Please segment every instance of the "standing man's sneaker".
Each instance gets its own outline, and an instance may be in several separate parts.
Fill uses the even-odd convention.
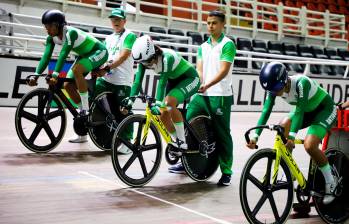
[[[121,143],[117,150],[119,154],[127,155],[128,154],[132,153],[132,149],[131,151],[124,143]]]
[[[220,179],[217,184],[219,186],[229,186],[230,184],[231,179],[231,175],[229,174],[222,174],[221,178]]]
[[[168,171],[171,173],[181,174],[185,174],[186,173],[183,165],[181,164],[183,163],[179,163],[175,165],[170,167],[169,169],[168,167]]]
[[[87,142],[87,135],[82,136],[78,135],[76,135],[76,136],[70,139],[69,140],[70,143],[83,143]]]

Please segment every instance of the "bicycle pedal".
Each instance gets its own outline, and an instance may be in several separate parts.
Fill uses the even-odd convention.
[[[319,197],[320,198],[324,196],[324,195],[321,194],[314,191],[310,191],[310,195],[315,197]]]

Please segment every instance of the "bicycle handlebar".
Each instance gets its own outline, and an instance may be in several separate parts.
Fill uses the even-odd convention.
[[[40,77],[45,77],[45,80],[48,81],[49,81],[50,78],[52,78],[52,75],[48,74],[42,74],[38,75],[28,75],[26,78],[26,82],[29,82],[29,80],[31,77],[35,77],[37,79]],[[56,78],[64,82],[72,82],[75,80],[71,78],[66,78],[58,77]]]
[[[287,142],[287,140],[284,134],[284,128],[282,126],[278,125],[260,125],[262,126],[258,126],[248,129],[245,133],[245,139],[247,143],[250,143],[250,140],[249,135],[252,130],[259,129],[268,129],[273,131],[277,131],[278,135],[280,135],[281,139],[285,145]],[[257,144],[256,147],[258,148]]]
[[[155,98],[144,94],[139,94],[141,95],[134,96],[130,96],[129,98],[134,101],[134,100],[138,98],[139,99],[141,99],[143,103],[147,103],[151,104],[157,101],[156,100]]]

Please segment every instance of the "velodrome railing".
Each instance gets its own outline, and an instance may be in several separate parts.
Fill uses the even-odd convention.
[[[302,64],[306,65],[305,69],[303,74],[309,75],[309,69],[310,65],[324,65],[341,66],[345,66],[346,68],[343,78],[347,78],[349,71],[349,62],[336,60],[326,60],[314,58],[307,58],[291,56],[263,53],[248,51],[243,51],[237,50],[237,53],[245,56],[236,56],[235,59],[240,60],[248,61],[248,68],[244,70],[248,72],[252,71],[251,61],[262,62],[279,61],[284,63],[293,64]],[[34,38],[15,36],[0,35],[0,39],[11,40],[15,40],[23,43],[23,45],[13,46],[9,45],[1,46],[0,47],[4,47],[15,50],[15,54],[21,55],[32,56],[41,56],[44,48],[43,43],[46,41],[42,38]],[[168,46],[185,47],[191,50],[195,50],[199,47],[196,45],[192,45],[176,43],[161,41],[155,41],[156,44]],[[195,52],[178,52],[184,56],[188,56],[195,57]],[[41,43],[42,48],[34,47],[29,47],[30,42]],[[57,56],[59,52],[56,49],[54,56]],[[99,37],[104,37],[107,35],[98,34]]]
[[[294,36],[319,39],[324,41],[324,47],[332,40],[348,42],[345,38],[346,32],[344,15],[334,14],[326,10],[326,12],[320,12],[309,10],[305,7],[299,8],[284,6],[281,2],[277,5],[259,2],[256,0],[224,0],[225,4],[209,2],[202,0],[180,0],[181,5],[177,3],[180,1],[167,0],[165,4],[156,3],[148,1],[134,0],[123,0],[118,3],[106,0],[95,0],[95,4],[89,4],[67,0],[45,0],[57,3],[61,3],[63,11],[71,5],[93,8],[97,9],[101,11],[101,16],[104,17],[109,13],[113,6],[117,7],[121,6],[129,9],[127,13],[134,14],[136,23],[143,17],[151,17],[163,19],[167,21],[167,26],[171,27],[173,21],[178,21],[195,24],[197,27],[198,31],[204,31],[203,26],[205,23],[205,19],[210,10],[220,8],[225,10],[227,19],[227,34],[230,34],[231,29],[237,28],[252,31],[252,38],[255,38],[258,32],[276,33],[279,41],[285,36]],[[151,7],[160,10],[162,13],[153,13],[142,11],[142,7]],[[275,27],[272,29],[265,28],[265,23]],[[178,15],[186,13],[188,19]],[[29,0],[21,0],[22,5]]]

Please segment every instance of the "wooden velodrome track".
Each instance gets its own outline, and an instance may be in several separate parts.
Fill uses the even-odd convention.
[[[185,175],[171,174],[167,171],[168,166],[164,159],[156,176],[149,184],[142,188],[128,188],[118,179],[113,169],[109,153],[101,151],[95,147],[91,141],[83,144],[72,144],[67,141],[73,134],[71,116],[68,116],[68,124],[65,137],[58,147],[48,154],[36,154],[29,151],[22,145],[17,136],[14,125],[15,108],[0,108],[0,223],[7,224],[74,223],[93,224],[97,223],[126,224],[136,223],[147,224],[167,223],[172,224],[247,223],[242,211],[239,199],[239,181],[242,168],[253,151],[246,149],[243,136],[244,132],[255,124],[259,114],[255,113],[232,113],[231,128],[234,141],[234,159],[232,184],[228,187],[217,187],[216,183],[221,175],[218,171],[207,183],[196,183]],[[287,223],[323,223],[313,207],[309,218],[297,218],[292,213]],[[308,167],[309,159],[303,148],[294,151],[294,156],[302,171],[306,173]],[[260,148],[273,146],[273,133],[265,131],[260,142]],[[273,114],[269,123],[275,123],[286,114]]]

